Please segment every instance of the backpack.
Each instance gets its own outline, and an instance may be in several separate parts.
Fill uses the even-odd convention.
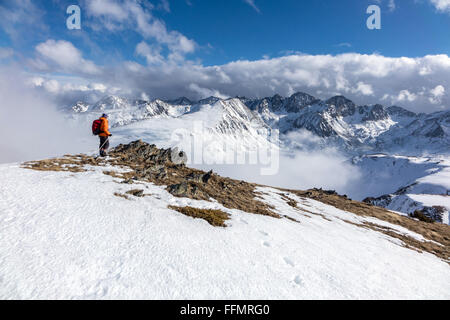
[[[93,135],[99,135],[102,131],[100,129],[102,121],[103,120],[98,119],[96,120],[94,120],[92,124],[92,131]]]

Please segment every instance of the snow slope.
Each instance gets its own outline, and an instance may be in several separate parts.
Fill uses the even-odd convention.
[[[155,299],[159,298],[180,299],[405,299],[450,299],[450,266],[432,254],[414,251],[401,246],[400,241],[378,232],[351,224],[370,220],[381,225],[387,223],[373,218],[363,218],[316,201],[297,197],[291,193],[287,196],[297,201],[299,210],[288,205],[276,189],[262,188],[264,201],[274,206],[278,212],[296,219],[301,223],[228,209],[213,201],[209,202],[174,197],[165,191],[164,187],[142,182],[141,186],[149,196],[128,200],[113,196],[113,192],[124,192],[134,187],[114,182],[115,178],[102,174],[105,168],[91,167],[91,171],[77,173],[27,170],[16,164],[0,165],[0,299]],[[201,219],[193,219],[166,208],[169,205],[220,209],[232,215],[227,228],[216,228]],[[391,225],[394,230],[424,240],[421,236],[405,229]]]

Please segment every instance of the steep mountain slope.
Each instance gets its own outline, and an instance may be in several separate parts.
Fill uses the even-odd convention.
[[[286,133],[300,129],[305,129],[327,140],[344,148],[349,152],[365,152],[369,150],[383,152],[402,152],[403,154],[420,155],[428,152],[449,154],[450,146],[450,112],[438,112],[431,114],[415,114],[397,106],[387,108],[379,104],[370,106],[356,106],[353,102],[342,96],[333,97],[326,101],[322,101],[304,93],[297,93],[288,98],[284,98],[278,95],[268,98],[253,100],[242,98],[247,106],[261,115],[268,125],[274,128],[279,128],[282,133]]]
[[[297,191],[276,189],[221,177],[214,173],[201,172],[173,162],[176,151],[159,149],[139,141],[128,145],[121,145],[106,159],[97,159],[89,155],[66,156],[61,158],[0,166],[0,215],[2,230],[0,234],[0,298],[144,298],[204,298],[247,299],[388,298],[449,299],[450,255],[449,226],[422,222],[320,190]]]

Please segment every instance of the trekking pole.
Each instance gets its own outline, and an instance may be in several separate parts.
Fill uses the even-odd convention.
[[[101,156],[101,151],[103,148],[103,147],[106,143],[107,142],[109,141],[109,136],[108,136],[104,143],[100,146],[99,151],[99,152]]]
[[[101,145],[99,149],[102,149],[104,145],[105,145],[108,140],[109,142],[109,137],[107,137],[107,138],[103,144]]]

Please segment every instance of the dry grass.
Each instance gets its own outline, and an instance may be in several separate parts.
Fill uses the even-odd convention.
[[[288,197],[287,195],[283,194],[281,196],[283,200],[285,200],[288,205],[294,208],[297,208],[297,202],[294,200]]]
[[[297,223],[302,223],[296,219],[286,215],[283,215],[283,217],[289,220]]]
[[[144,197],[144,190],[140,189],[132,189],[134,190],[130,190],[125,193],[136,197]]]
[[[116,192],[115,191],[114,196],[123,198],[129,200],[130,200],[128,196],[127,195]]]
[[[47,171],[60,171],[83,172],[86,165],[99,166],[109,165],[127,169],[127,172],[119,172],[112,170],[104,170],[104,174],[117,178],[123,179],[123,182],[131,183],[138,180],[167,186],[167,190],[175,196],[182,197],[187,197],[198,200],[209,200],[213,198],[227,208],[240,210],[251,213],[265,215],[277,218],[282,217],[273,211],[272,208],[263,202],[256,199],[255,189],[256,185],[242,181],[221,177],[213,173],[209,176],[207,180],[203,179],[206,173],[202,171],[171,163],[159,163],[148,159],[134,158],[130,159],[129,155],[112,151],[107,162],[104,158],[96,158],[84,155],[68,156],[45,160],[26,162],[22,166],[28,169]],[[181,184],[187,189],[185,193],[177,193]]]
[[[225,221],[230,219],[228,214],[220,210],[204,209],[195,208],[186,206],[186,207],[169,206],[168,208],[179,212],[187,216],[195,218],[199,218],[207,221],[210,225],[218,227],[226,227]]]
[[[276,218],[282,218],[278,214],[274,212],[272,207],[257,199],[255,189],[257,185],[243,181],[222,177],[212,173],[208,174],[200,170],[189,168],[183,165],[178,165],[171,163],[164,163],[164,168],[160,169],[162,164],[148,159],[134,158],[130,159],[128,154],[113,152],[109,155],[113,158],[109,161],[109,165],[122,166],[132,170],[131,172],[121,173],[106,171],[104,173],[118,178],[129,179],[151,182],[157,185],[165,185],[167,190],[176,197],[187,197],[198,200],[209,200],[213,198],[227,208],[234,209],[238,209],[246,212],[270,216]]]
[[[418,210],[417,210],[410,216],[413,218],[415,218],[421,221],[429,223],[434,223],[434,220],[431,218],[425,215],[422,211]]]

